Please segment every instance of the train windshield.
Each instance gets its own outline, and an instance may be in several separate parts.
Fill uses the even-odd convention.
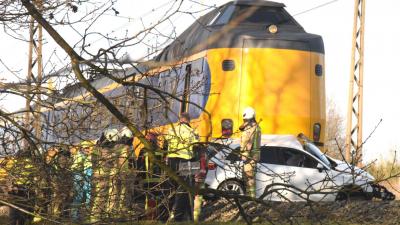
[[[259,7],[244,5],[229,5],[222,13],[215,22],[214,25],[222,25],[235,20],[235,19],[239,20],[239,23],[244,24],[263,24],[267,25],[271,24],[282,25],[297,25],[293,19],[283,8],[275,7]]]

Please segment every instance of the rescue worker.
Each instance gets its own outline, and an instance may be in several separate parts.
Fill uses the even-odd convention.
[[[158,134],[154,132],[150,131],[146,131],[145,136],[146,140],[149,141],[150,145],[151,145],[150,149],[144,148],[140,151],[144,153],[142,156],[144,160],[144,169],[145,173],[142,182],[144,188],[143,189],[145,192],[145,205],[146,215],[145,219],[151,220],[158,219],[162,219],[163,215],[165,217],[166,213],[162,214],[164,213],[158,209],[162,208],[158,204],[158,198],[160,195],[159,191],[162,185],[162,181],[160,178],[161,172],[158,166],[154,163],[154,159],[151,154],[147,153],[150,151],[154,152],[155,159],[160,160],[160,152],[156,151],[159,145]]]
[[[113,148],[112,155],[112,161],[113,165],[110,172],[110,196],[109,213],[113,212],[120,215],[126,214],[128,210],[127,193],[127,189],[131,183],[128,182],[129,170],[128,165],[130,153],[132,152],[132,142],[133,136],[131,131],[125,126],[118,134],[118,140]]]
[[[72,161],[70,151],[63,148],[55,149],[49,149],[49,152],[54,151],[54,153],[49,153],[51,154],[49,160],[52,160],[51,164],[53,165],[54,169],[54,174],[52,174],[52,185],[53,193],[52,212],[55,217],[68,217],[68,209],[72,201],[73,196],[71,191],[73,187],[73,175],[70,170]]]
[[[190,165],[190,161],[193,157],[193,145],[198,142],[198,138],[196,133],[194,129],[189,125],[190,118],[188,113],[182,113],[179,119],[179,124],[169,130],[166,140],[168,144],[167,160],[168,166],[178,173],[180,164],[187,163]],[[192,206],[191,195],[181,187],[179,187],[174,181],[172,184],[174,191],[176,191],[175,197],[173,201],[172,212],[170,216],[170,220],[183,221],[187,215],[192,220]],[[183,180],[191,186],[194,178],[190,175],[185,176],[179,175]]]
[[[113,194],[111,189],[112,181],[111,177],[114,164],[113,155],[113,150],[118,140],[118,129],[106,129],[103,133],[98,142],[98,144],[94,151],[93,156],[94,172],[93,176],[94,190],[94,195],[92,211],[91,222],[96,222],[102,219],[109,218],[110,207],[111,205],[111,200],[110,196]]]
[[[246,107],[243,113],[243,119],[244,123],[238,128],[241,132],[241,140],[240,144],[242,160],[244,162],[243,171],[243,177],[246,185],[246,189],[247,195],[251,197],[255,197],[255,183],[256,163],[259,158],[259,150],[261,142],[261,130],[258,124],[255,119],[255,110],[250,107]]]
[[[7,161],[6,167],[9,174],[11,184],[11,188],[9,191],[9,195],[11,199],[11,203],[29,212],[34,213],[35,191],[35,180],[38,172],[36,168],[33,163],[33,158],[32,149],[28,149],[17,153],[16,157]],[[33,216],[14,208],[10,208],[10,224],[15,225],[22,225],[26,223],[30,224],[33,220]]]
[[[72,152],[73,162],[71,168],[73,173],[74,181],[74,191],[72,207],[72,217],[75,221],[85,217],[87,213],[89,213],[91,197],[91,183],[93,171],[92,168],[92,149],[94,145],[91,141],[83,141],[77,148],[73,148],[71,154]]]

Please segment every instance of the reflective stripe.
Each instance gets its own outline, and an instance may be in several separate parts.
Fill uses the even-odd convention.
[[[254,133],[253,140],[251,151],[251,158],[253,158],[255,160],[259,160],[260,148],[261,136],[261,132],[260,128],[257,123]]]

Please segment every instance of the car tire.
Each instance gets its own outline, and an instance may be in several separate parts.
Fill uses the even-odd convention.
[[[236,180],[226,180],[228,181],[224,181],[218,188],[218,190],[223,191],[225,191],[231,193],[236,193],[240,195],[244,195],[245,194],[245,190],[243,184],[240,182]]]
[[[366,200],[370,200],[369,196],[359,187],[351,187],[353,188],[348,187],[338,192],[338,193],[336,197],[336,201],[355,201]],[[350,190],[352,191],[349,191]]]

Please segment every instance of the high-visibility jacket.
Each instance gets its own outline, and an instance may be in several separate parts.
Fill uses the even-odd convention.
[[[193,144],[198,141],[197,135],[194,129],[189,126],[189,124],[181,123],[176,126],[171,128],[168,133],[166,137],[166,141],[168,142],[168,151],[167,158],[180,158],[190,160],[193,156]]]
[[[79,151],[74,155],[73,156],[73,162],[71,168],[73,170],[76,172],[82,172],[92,167],[91,155],[86,155],[83,153]]]
[[[18,185],[22,185],[27,186],[31,185],[34,181],[34,176],[38,174],[37,168],[33,167],[32,160],[28,158],[16,158],[8,161],[6,166],[11,178],[13,184]]]

